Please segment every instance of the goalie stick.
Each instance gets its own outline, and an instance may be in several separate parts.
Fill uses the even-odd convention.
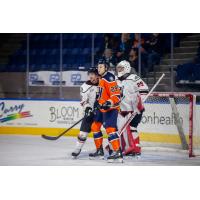
[[[127,121],[122,128],[118,133],[119,136],[121,136],[121,135],[125,130],[130,123],[136,115],[137,113],[138,112],[134,112],[134,114],[133,112]],[[144,103],[154,90],[163,78],[165,76],[164,72],[152,88],[147,95],[143,100],[143,104]]]
[[[83,118],[82,118],[74,124],[63,132],[57,136],[48,136],[43,134],[42,136],[41,134],[42,138],[49,140],[57,140],[58,139],[73,128],[75,126],[83,120]]]

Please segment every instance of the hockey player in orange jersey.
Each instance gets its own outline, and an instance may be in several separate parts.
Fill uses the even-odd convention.
[[[108,140],[114,151],[113,154],[108,157],[107,158],[108,162],[119,161],[119,162],[123,162],[123,158],[120,146],[120,142],[119,137],[117,133],[117,118],[119,109],[120,97],[120,90],[115,79],[115,77],[112,73],[108,72],[108,65],[104,59],[103,61],[103,59],[99,61],[98,66],[98,72],[101,77],[99,81],[99,90],[98,97],[99,111],[98,109],[92,125],[91,129],[93,133],[95,145],[96,145],[96,152],[88,154],[90,158],[100,157],[104,157],[103,144],[103,135],[101,131],[101,126],[103,125],[106,130],[106,132],[108,135]]]

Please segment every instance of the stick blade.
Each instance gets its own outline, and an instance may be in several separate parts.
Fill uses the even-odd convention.
[[[42,138],[49,140],[57,140],[58,138],[53,136],[41,135]]]

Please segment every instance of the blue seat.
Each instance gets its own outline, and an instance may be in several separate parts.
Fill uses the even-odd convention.
[[[70,54],[71,50],[71,49],[66,48],[64,49],[63,49],[62,53],[63,51],[63,55],[66,55]]]
[[[90,54],[91,54],[91,48],[84,48],[81,52],[81,54],[85,55]]]
[[[50,55],[56,55],[60,53],[60,50],[58,49],[51,49]]]
[[[88,62],[84,64],[84,67],[88,69],[91,68],[91,62]]]
[[[34,64],[30,64],[29,67],[29,71],[31,72],[38,71],[37,66]]]
[[[64,71],[68,70],[69,66],[68,68],[68,64],[63,64],[63,68],[62,66],[63,71]]]
[[[60,61],[60,34],[52,33],[47,33],[43,34],[30,34],[30,64],[37,67],[33,67],[37,69],[42,65],[55,66],[59,65]],[[92,33],[71,33],[67,34],[63,34],[63,64],[66,65],[65,68],[72,67],[79,65],[84,65],[91,62],[91,55],[92,37]],[[26,46],[26,41],[22,41],[22,47],[17,51],[16,51],[14,55],[9,58],[9,64],[13,64],[18,65],[25,66],[26,62],[26,53],[27,55]],[[104,34],[94,34],[95,42],[95,47],[94,52],[97,52],[99,50],[99,46],[103,40]],[[53,67],[54,70],[57,67]]]
[[[75,48],[73,49],[72,49],[70,53],[73,55],[79,54],[80,52],[80,48]]]
[[[50,70],[53,71],[60,71],[60,65],[58,64],[51,64],[49,67]]]
[[[73,41],[71,40],[65,40],[67,41],[63,41],[63,48],[68,48],[69,49],[73,47]]]
[[[25,72],[27,69],[27,65],[26,64],[22,64],[18,66],[20,67],[17,69],[21,72]]]
[[[194,68],[194,79],[199,81],[200,79],[200,64],[196,64],[196,66]]]
[[[35,49],[32,49],[29,51],[29,55],[35,55],[39,52]],[[41,52],[41,51],[40,50],[40,52]]]

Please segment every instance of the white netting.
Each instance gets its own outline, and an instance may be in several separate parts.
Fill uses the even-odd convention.
[[[195,156],[200,156],[200,105],[198,101],[196,101],[196,96],[194,99],[194,107],[193,114],[194,112],[193,123],[194,126],[193,131],[193,136],[192,140],[193,139],[192,143],[193,147],[193,152]]]
[[[184,138],[186,142],[187,140],[186,144],[188,144],[190,156],[197,155],[200,148],[199,129],[200,131],[199,124],[196,119],[200,118],[200,112],[199,107],[197,108],[195,100],[195,96],[190,94],[178,93],[153,93],[148,99],[145,103],[145,110],[146,110],[142,119],[141,125],[139,126],[140,132],[144,133],[144,139],[147,138],[151,141],[155,140],[155,142],[167,143],[172,144],[179,144],[183,149],[184,145]],[[192,106],[195,109],[192,112]],[[178,118],[176,117],[178,112]]]

